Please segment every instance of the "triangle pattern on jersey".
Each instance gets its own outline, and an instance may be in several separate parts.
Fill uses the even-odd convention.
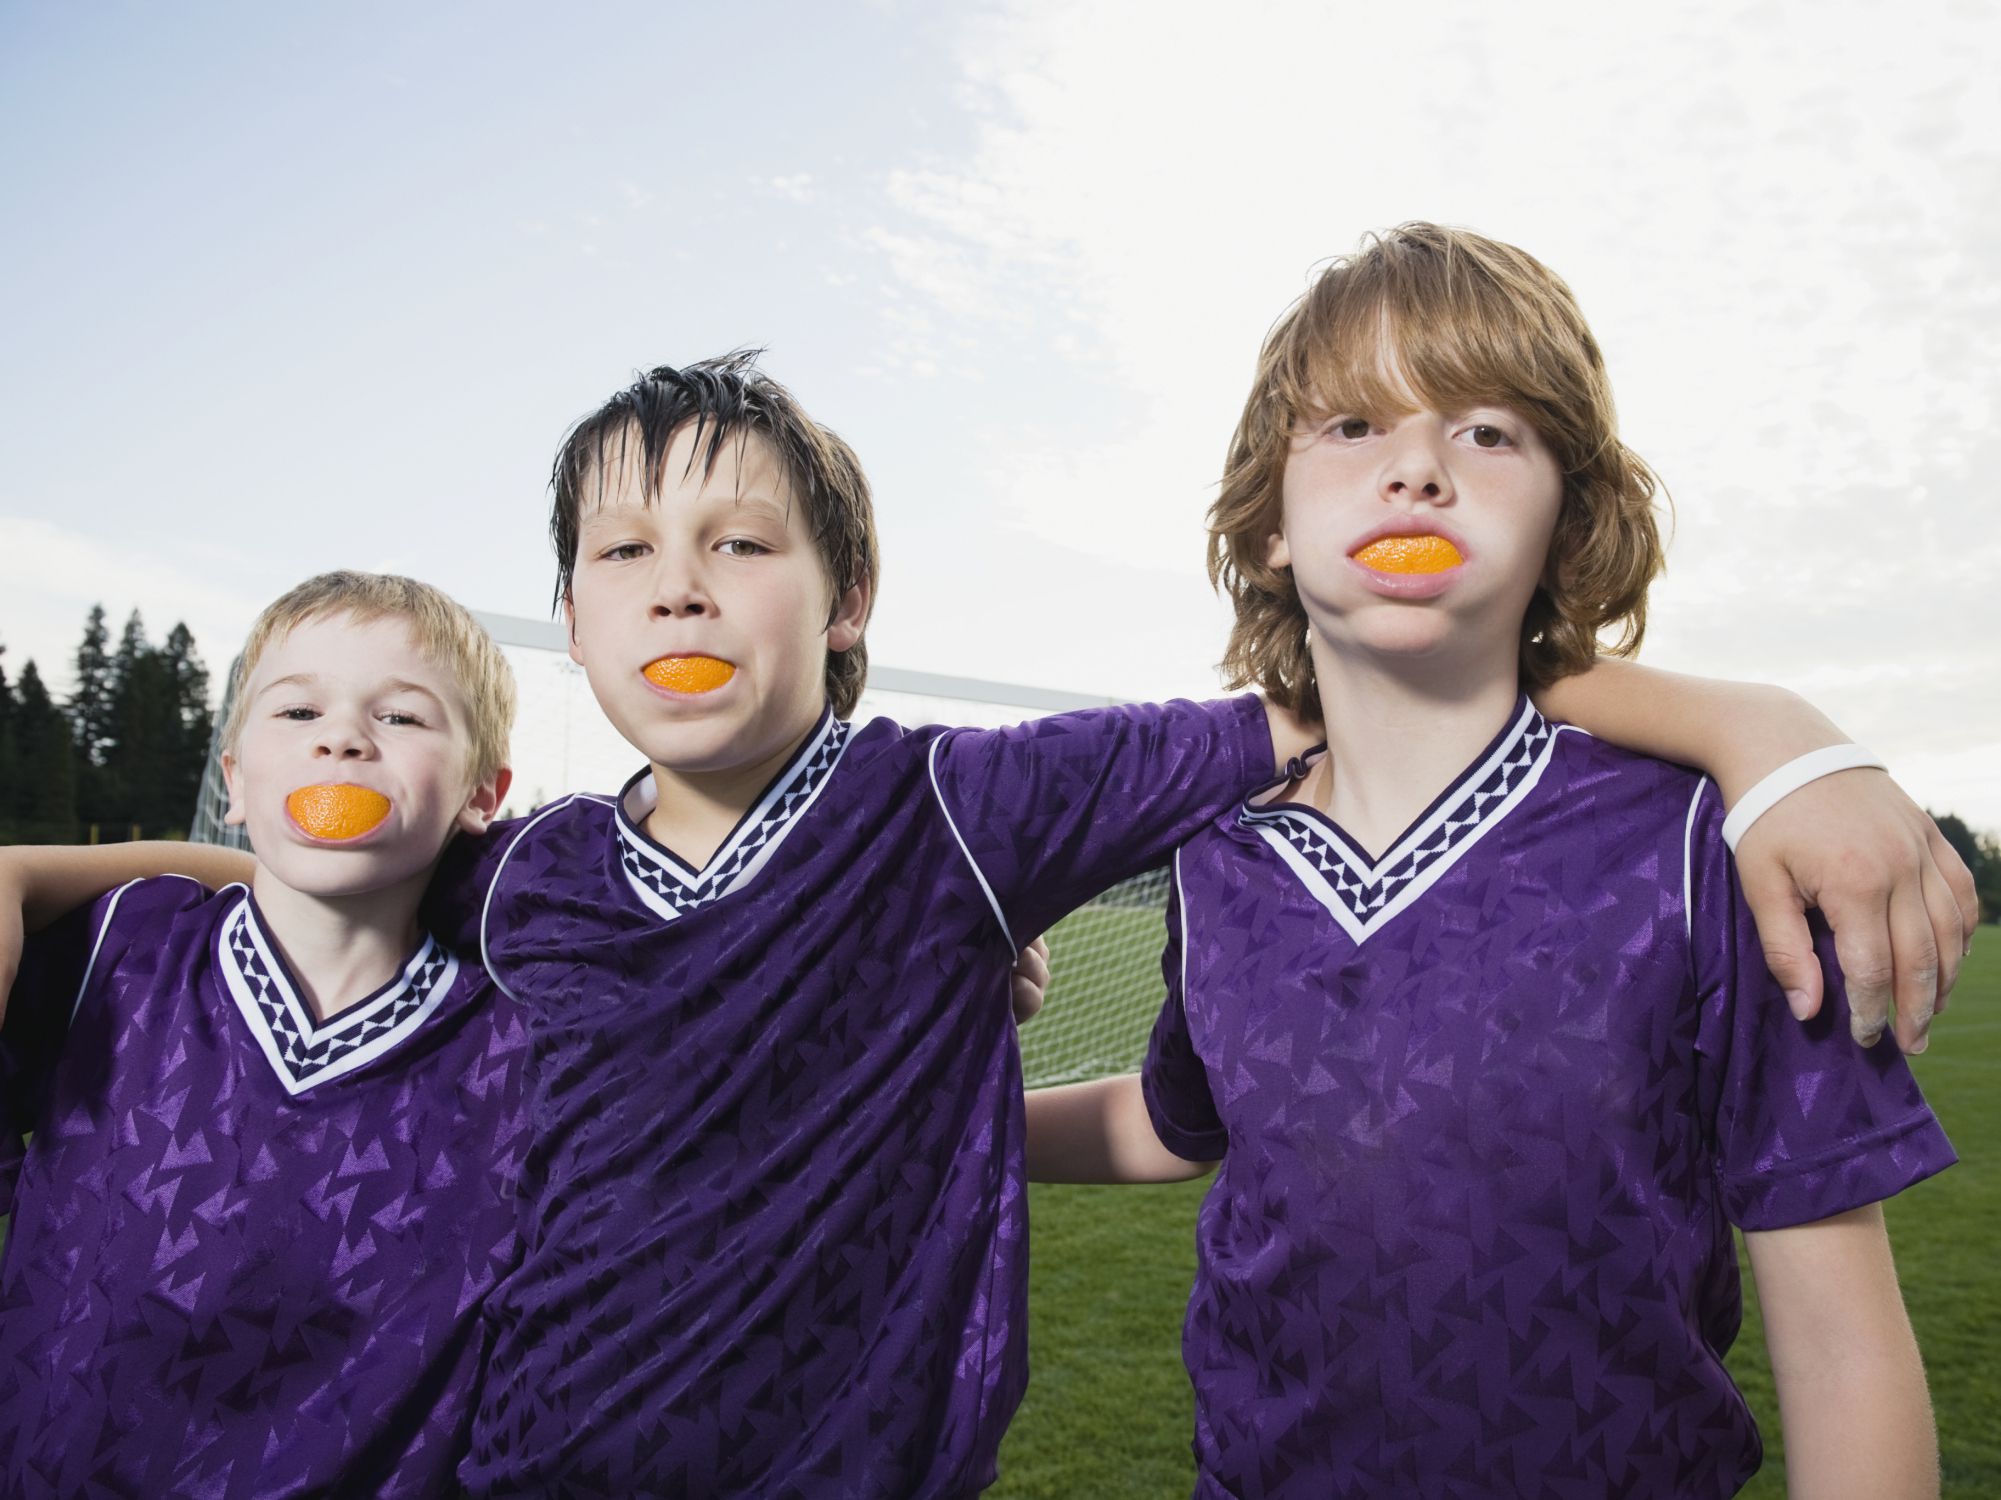
[[[1409,906],[1522,800],[1546,770],[1559,728],[1543,718],[1524,694],[1497,738],[1392,844],[1380,860],[1374,860],[1338,825],[1312,807],[1286,803],[1259,806],[1247,801],[1239,812],[1239,822],[1269,843],[1304,886],[1358,945]]]
[[[751,880],[823,790],[847,745],[851,725],[834,717],[831,707],[702,868],[695,869],[644,831],[645,820],[657,803],[650,769],[639,772],[623,788],[616,805],[620,863],[638,899],[663,920],[674,920],[716,900]]]
[[[219,926],[216,942],[218,966],[234,1004],[286,1092],[294,1097],[320,1084],[367,1066],[417,1031],[450,994],[459,970],[458,959],[427,934],[395,977],[363,1001],[322,1022],[314,1014],[262,924],[248,889]]]

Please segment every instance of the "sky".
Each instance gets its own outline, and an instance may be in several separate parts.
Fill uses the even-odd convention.
[[[1883,756],[1919,801],[2001,831],[2001,102],[2001,9],[1983,1],[1676,4],[1510,4],[664,4],[0,6],[0,288],[0,640],[11,676],[32,656],[60,692],[89,606],[141,612],[155,640],[182,619],[219,669],[260,605],[306,574],[338,565],[416,573],[480,610],[546,618],[553,573],[546,540],[547,468],[565,428],[642,368],[746,346],[859,451],[874,481],[886,564],[871,659],[892,666],[1126,697],[1211,693],[1227,619],[1203,578],[1201,519],[1264,332],[1317,268],[1371,230],[1426,217],[1522,244],[1570,282],[1608,354],[1625,438],[1664,476],[1674,507],[1670,570],[1654,591],[1644,661],[1796,688]]]

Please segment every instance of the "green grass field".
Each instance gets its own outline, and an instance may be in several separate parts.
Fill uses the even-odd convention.
[[[1205,1182],[1166,1188],[1035,1187],[1031,1191],[1031,1379],[1028,1395],[1001,1451],[1001,1481],[988,1494],[1001,1500],[1184,1496],[1192,1485],[1190,1395],[1178,1352],[1180,1318],[1194,1268],[1193,1223]],[[1960,1165],[1889,1203],[1887,1213],[1905,1296],[1926,1360],[1941,1436],[1946,1497],[2001,1496],[2001,1003],[2001,931],[1983,928],[1949,1009],[1935,1024],[1932,1049],[1912,1063],[1963,1159]],[[1784,1496],[1783,1453],[1760,1322],[1753,1304],[1730,1362],[1767,1438],[1767,1464],[1743,1494],[1770,1500]],[[1050,998],[1051,1019],[1060,1013],[1060,980]],[[1039,1021],[1024,1031],[1025,1053]]]

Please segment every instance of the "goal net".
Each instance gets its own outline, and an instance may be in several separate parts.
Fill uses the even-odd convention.
[[[1121,885],[1063,920],[1049,934],[1052,980],[1043,1011],[1019,1033],[1025,1079],[1029,1087],[1088,1079],[1138,1068],[1165,993],[1158,961],[1165,934],[1166,873],[1154,871]],[[512,748],[515,790],[503,815],[517,815],[572,791],[616,789],[633,770],[634,754],[602,717],[580,669],[568,659],[559,627],[543,622],[480,613],[514,669],[521,702]],[[854,719],[857,724],[883,714],[905,724],[947,723],[997,726],[1052,712],[1108,704],[1112,699],[875,667]],[[248,848],[242,829],[224,823],[227,799],[219,765],[220,734],[231,704],[224,697],[189,837],[197,841]]]

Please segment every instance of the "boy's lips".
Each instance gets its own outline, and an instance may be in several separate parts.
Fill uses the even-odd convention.
[[[1400,575],[1431,575],[1446,572],[1463,564],[1464,558],[1457,546],[1446,536],[1425,532],[1421,533],[1396,533],[1379,536],[1350,554],[1354,561],[1375,572]]]
[[[643,668],[642,674],[652,686],[674,693],[696,695],[715,691],[729,682],[736,673],[736,665],[725,660],[705,655],[672,655],[660,657]]]
[[[300,787],[286,797],[285,808],[295,827],[318,842],[348,842],[362,837],[381,825],[391,812],[391,799],[371,789],[343,782]]]

